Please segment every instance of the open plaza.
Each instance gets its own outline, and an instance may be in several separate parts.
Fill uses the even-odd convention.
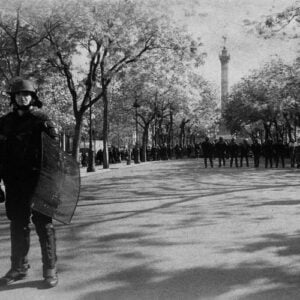
[[[55,289],[44,290],[41,278],[40,251],[36,235],[32,235],[29,261],[31,266],[27,279],[0,289],[0,299],[49,300],[55,299],[78,300],[155,300],[181,299],[194,300],[232,300],[299,299],[300,289],[299,169],[213,168],[204,169],[203,159],[184,159],[179,160],[151,162],[129,165],[125,163],[113,165],[107,170],[98,167],[95,173],[88,173],[82,168],[82,187],[80,200],[71,224],[67,225],[57,224],[59,285]],[[0,206],[1,220],[0,226],[2,254],[0,258],[0,271],[4,273],[9,266],[9,224],[4,217],[4,207]]]

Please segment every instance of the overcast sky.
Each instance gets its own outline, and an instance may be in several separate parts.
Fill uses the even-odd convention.
[[[206,78],[215,83],[218,90],[220,89],[220,63],[218,55],[223,45],[223,41],[222,36],[227,36],[227,45],[231,58],[229,65],[229,86],[235,83],[242,77],[247,75],[251,69],[257,68],[265,62],[277,56],[287,61],[292,61],[296,56],[299,40],[282,40],[278,39],[266,40],[258,37],[253,33],[247,33],[247,30],[243,24],[244,19],[255,20],[260,20],[262,15],[267,15],[281,11],[286,7],[296,3],[296,0],[184,0],[186,1],[177,0],[174,6],[175,17],[181,20],[188,26],[188,30],[201,37],[204,44],[204,49],[208,54],[205,65],[202,69],[202,73]],[[192,12],[190,16],[187,15]]]

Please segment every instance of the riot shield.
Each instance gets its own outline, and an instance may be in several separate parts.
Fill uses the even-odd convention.
[[[76,208],[79,197],[80,189],[80,172],[79,165],[72,156],[60,149],[57,142],[44,133],[42,133],[41,166],[40,176],[32,198],[32,209],[33,209],[56,220],[65,224],[69,224],[70,223]]]

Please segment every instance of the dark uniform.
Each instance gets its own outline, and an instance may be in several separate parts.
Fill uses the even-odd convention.
[[[244,166],[243,165],[243,158],[245,158],[247,168],[248,166],[249,168],[249,154],[250,146],[245,138],[242,143],[240,145],[240,167]]]
[[[288,149],[290,161],[291,167],[294,168],[295,166],[295,147],[296,149],[295,141],[292,139],[291,139],[288,145]]]
[[[0,147],[1,155],[0,159],[1,171],[1,175],[4,182],[6,193],[6,199],[5,203],[7,216],[10,221],[11,241],[11,268],[5,276],[1,279],[1,284],[8,284],[17,280],[24,278],[27,274],[29,266],[27,257],[30,245],[30,220],[34,223],[36,231],[38,235],[41,248],[43,268],[43,276],[48,287],[55,286],[58,281],[56,269],[56,247],[55,230],[52,223],[52,218],[31,209],[31,197],[38,181],[41,159],[41,133],[44,132],[53,138],[57,137],[56,131],[53,125],[45,114],[32,110],[33,106],[41,107],[42,103],[38,100],[31,82],[24,80],[19,80],[12,84],[11,94],[12,104],[15,110],[0,118]],[[30,105],[19,106],[14,99],[16,94],[25,94],[31,93],[32,99]]]
[[[204,142],[202,142],[201,146],[203,154],[204,160],[205,168],[207,168],[207,159],[209,159],[210,165],[212,168],[213,166],[213,155],[214,147],[212,143],[210,142],[208,137],[206,137]]]
[[[234,138],[233,138],[228,145],[228,152],[230,159],[230,167],[232,167],[233,163],[234,160],[235,162],[235,166],[238,167],[238,157],[239,149],[238,145],[235,140]]]
[[[168,149],[165,143],[164,145],[162,145],[160,150],[161,154],[161,159],[163,160],[167,160],[169,159],[168,154]]]
[[[295,146],[295,163],[297,168],[300,168],[300,140],[298,137],[297,142]]]
[[[182,158],[182,149],[177,143],[174,149],[175,151],[175,158],[178,159]]]
[[[273,141],[271,139],[267,139],[269,140],[266,140],[262,147],[264,156],[265,156],[265,168],[269,167],[268,166],[269,163],[271,169],[273,166],[273,158],[274,154],[273,145]]]
[[[286,150],[282,140],[278,140],[274,145],[273,148],[274,146],[275,163],[276,168],[278,168],[279,164],[279,161],[281,161],[281,164],[284,169],[285,165],[285,154]]]
[[[98,165],[102,165],[103,161],[103,150],[101,149],[99,149],[96,154],[96,164]]]
[[[225,142],[221,136],[218,141],[215,145],[216,156],[218,157],[219,163],[219,167],[221,167],[223,163],[223,166],[225,166],[225,161],[227,148],[227,144]]]
[[[251,147],[252,152],[254,157],[254,167],[258,168],[259,166],[259,162],[262,149],[261,144],[260,145],[257,139],[255,139]]]
[[[151,156],[153,161],[156,161],[158,158],[157,148],[154,146],[152,146],[151,151]]]

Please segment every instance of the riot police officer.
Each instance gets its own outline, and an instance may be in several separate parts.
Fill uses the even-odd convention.
[[[207,159],[209,159],[210,165],[213,169],[213,144],[210,142],[209,137],[207,137],[204,139],[206,140],[201,143],[202,153],[203,151],[204,163],[206,169],[207,167]]]
[[[41,149],[41,134],[44,132],[54,139],[58,136],[52,123],[47,116],[34,108],[38,108],[42,107],[42,103],[38,98],[33,82],[19,78],[13,81],[9,92],[13,111],[0,118],[0,162],[2,178],[5,186],[6,196],[5,207],[7,216],[10,221],[11,245],[11,268],[1,279],[1,285],[6,285],[26,277],[29,268],[28,257],[27,258],[30,246],[30,221],[34,224],[40,242],[42,257],[44,284],[48,287],[57,286],[58,280],[56,266],[56,245],[55,230],[52,222],[52,218],[31,209],[31,197],[37,183],[39,174]]]
[[[262,148],[260,143],[259,143],[257,138],[255,138],[251,147],[252,152],[254,157],[254,167],[257,168],[259,167],[260,156],[261,154]]]
[[[263,148],[263,153],[265,157],[265,168],[268,168],[268,163],[270,164],[270,168],[274,167],[273,166],[273,159],[274,153],[273,144],[273,140],[270,138],[268,138],[263,145],[262,150]]]
[[[285,150],[286,150],[284,145],[282,139],[277,139],[279,140],[275,143],[274,144],[273,149],[274,147],[275,163],[276,168],[278,168],[279,162],[280,161],[283,168],[285,167]]]
[[[215,145],[215,148],[216,152],[219,162],[219,167],[221,167],[223,162],[223,166],[225,166],[225,162],[227,147],[227,145],[224,140],[223,137],[219,137],[219,139]]]
[[[295,166],[295,152],[296,144],[294,139],[290,139],[290,141],[288,145],[288,149],[289,155],[290,160],[291,168],[294,168]]]
[[[247,168],[248,166],[249,168],[249,154],[250,146],[247,140],[248,139],[244,139],[240,145],[240,167],[244,166],[243,165],[243,158],[245,158]]]
[[[233,163],[234,160],[235,162],[235,167],[238,167],[238,159],[239,147],[237,143],[236,142],[235,138],[232,138],[229,144],[228,145],[228,151],[230,158],[230,167],[232,167]]]

